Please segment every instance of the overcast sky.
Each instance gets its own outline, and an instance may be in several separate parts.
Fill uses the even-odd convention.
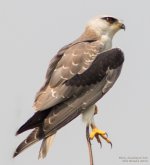
[[[112,89],[105,97],[98,102],[99,113],[96,117],[97,126],[103,130],[107,131],[113,144],[112,150],[104,140],[102,150],[96,142],[92,141],[95,165],[121,165],[126,164],[118,157],[146,157],[150,164],[150,154],[149,143],[150,135],[149,131],[150,101],[150,90],[149,86],[150,82],[150,62],[149,51],[150,45],[149,41],[150,33],[150,11],[149,7],[150,5],[148,0],[123,0],[125,1],[117,0],[60,0],[0,0],[0,82],[0,103],[1,107],[0,126],[1,133],[0,142],[0,164],[11,165],[61,165],[59,164],[68,165],[88,165],[89,161],[85,136],[85,126],[79,117],[59,131],[56,137],[53,145],[46,159],[38,161],[38,154],[40,143],[37,144],[25,151],[15,159],[11,158],[14,151],[18,144],[30,133],[28,132],[15,138],[15,132],[33,113],[32,104],[36,93],[43,83],[46,70],[50,60],[61,47],[77,38],[83,32],[86,22],[93,17],[100,14],[107,14],[115,16],[123,20],[126,26],[126,31],[121,31],[114,36],[113,47],[120,47],[124,52],[125,56],[125,60],[122,72],[117,82]],[[139,163],[139,165],[144,165],[149,163]]]

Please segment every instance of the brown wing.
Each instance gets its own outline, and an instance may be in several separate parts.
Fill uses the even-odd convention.
[[[124,56],[121,50],[119,49],[112,49],[110,50],[105,52],[98,55],[95,60],[89,68],[83,73],[79,75],[78,74],[73,77],[69,80],[66,81],[65,84],[70,87],[71,86],[74,92],[74,94],[71,98],[57,106],[53,107],[47,117],[45,118],[43,128],[46,136],[47,133],[47,136],[52,135],[52,134],[75,118],[83,111],[92,105],[96,103],[99,99],[103,97],[114,84],[119,76],[120,72],[121,72],[122,66],[124,60]]]
[[[18,146],[15,153],[14,152],[14,157],[21,153],[26,148],[42,139],[48,138],[50,136],[56,133],[60,128],[64,126],[79,115],[85,110],[89,107],[97,102],[113,85],[119,76],[122,66],[124,59],[123,52],[118,49],[113,49],[106,52],[99,54],[98,55],[90,67],[84,72],[80,74],[77,74],[68,80],[65,81],[64,84],[67,87],[72,89],[74,93],[69,99],[58,104],[44,111],[39,111],[34,114],[17,132],[17,135],[29,129],[35,128],[31,134]]]
[[[34,105],[35,109],[38,111],[44,110],[49,108],[67,99],[72,96],[74,92],[73,92],[71,87],[65,85],[64,83],[65,81],[70,79],[76,75],[76,74],[80,74],[87,70],[96,57],[97,53],[101,52],[102,50],[98,43],[97,45],[95,40],[92,42],[80,42],[67,47],[61,50],[58,55],[54,58],[47,72],[46,81],[45,85],[44,85],[38,93],[35,100]]]

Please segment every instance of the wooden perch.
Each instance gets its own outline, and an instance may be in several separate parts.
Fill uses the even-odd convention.
[[[88,146],[89,156],[90,161],[90,165],[94,165],[93,156],[91,142],[89,136],[89,125],[87,125],[86,128],[86,137]]]

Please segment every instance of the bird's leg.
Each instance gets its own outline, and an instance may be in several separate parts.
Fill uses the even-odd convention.
[[[91,141],[92,139],[93,141],[94,137],[96,138],[98,143],[100,143],[101,147],[102,145],[100,137],[105,140],[105,141],[111,145],[112,148],[112,143],[111,142],[108,138],[108,136],[106,132],[98,129],[95,124],[94,121],[92,121],[91,126],[92,131],[89,136]],[[97,114],[98,110],[96,105],[95,109],[95,113],[93,114]]]

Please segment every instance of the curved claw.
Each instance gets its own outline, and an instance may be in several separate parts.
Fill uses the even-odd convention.
[[[106,137],[108,138],[108,134],[109,133],[105,132]]]
[[[102,148],[102,142],[100,142],[100,148]]]
[[[99,143],[101,148],[102,148],[102,143],[100,139],[99,135],[95,135],[96,138],[98,143]]]
[[[112,142],[109,142],[110,146],[111,144],[111,150],[112,148]]]
[[[100,143],[100,148],[102,148],[102,143]]]
[[[89,136],[90,140],[93,140],[95,136],[95,138],[96,138],[98,143],[99,143],[102,149],[102,143],[100,138],[104,139],[105,141],[111,145],[111,149],[112,148],[112,144],[110,140],[108,138],[108,134],[104,131],[98,129],[95,125],[91,124],[92,131]]]

